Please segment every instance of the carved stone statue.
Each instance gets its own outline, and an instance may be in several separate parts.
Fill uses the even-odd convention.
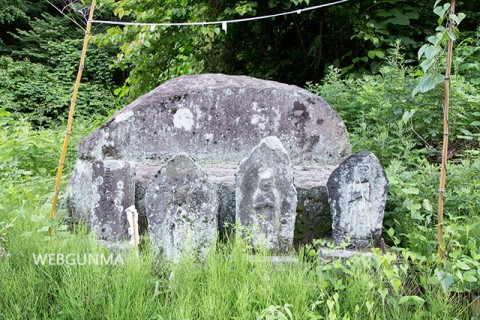
[[[332,226],[333,236],[336,241],[340,242],[348,237],[354,246],[359,247],[364,247],[370,244],[373,245],[379,242],[381,235],[388,182],[384,171],[377,158],[371,152],[361,152],[347,158],[338,168],[334,170],[328,181],[327,186],[329,202],[333,221]]]
[[[286,251],[291,247],[293,240],[297,201],[295,188],[293,184],[293,172],[288,155],[281,143],[276,137],[269,137],[262,140],[260,144],[253,149],[249,157],[244,159],[240,164],[236,174],[237,187],[236,192],[236,220],[248,230],[242,230],[246,234],[251,233],[253,248],[265,247],[273,251]]]
[[[211,245],[216,240],[218,223],[217,221],[218,199],[215,187],[207,181],[207,175],[200,166],[186,154],[180,154],[175,156],[162,166],[158,172],[150,181],[145,194],[145,203],[149,228],[150,240],[153,250],[157,254],[162,253],[165,258],[176,263],[181,257],[183,252],[192,252],[200,258],[204,257]]]

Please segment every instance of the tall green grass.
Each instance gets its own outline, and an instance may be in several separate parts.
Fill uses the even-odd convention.
[[[0,214],[1,221],[10,221],[17,217],[13,226],[4,231],[5,246],[10,256],[0,259],[0,318],[5,319],[441,319],[468,319],[468,309],[461,301],[453,299],[438,286],[428,284],[429,273],[414,271],[413,264],[402,263],[392,254],[380,255],[375,259],[357,257],[343,263],[339,260],[327,263],[309,255],[312,251],[302,249],[295,253],[299,263],[273,264],[266,253],[257,252],[254,259],[248,245],[240,239],[234,239],[225,244],[218,243],[202,262],[191,256],[186,256],[175,265],[153,259],[147,246],[138,259],[134,251],[121,252],[123,264],[111,265],[35,265],[33,255],[42,253],[109,254],[82,226],[73,231],[64,231],[61,215],[53,226],[55,234],[49,237],[44,231],[49,219],[39,218],[48,215],[48,196],[52,180],[42,183],[26,183],[16,188],[24,188],[32,194],[45,196],[31,197],[28,202],[13,194],[1,200],[4,210]]]

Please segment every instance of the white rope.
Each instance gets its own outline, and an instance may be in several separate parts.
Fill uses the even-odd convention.
[[[286,12],[262,16],[218,21],[191,22],[169,23],[159,23],[137,22],[124,22],[118,21],[96,20],[90,21],[93,23],[117,25],[148,26],[152,28],[156,26],[197,26],[214,25],[221,24],[223,29],[226,30],[226,25],[229,23],[236,23],[259,20],[271,18],[288,15],[296,13],[299,14],[306,11],[309,11],[342,3],[350,1],[351,0],[340,0],[333,2],[319,5],[300,9]]]

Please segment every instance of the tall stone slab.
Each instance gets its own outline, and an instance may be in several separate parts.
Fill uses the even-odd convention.
[[[72,220],[76,223],[82,221],[88,225],[93,206],[92,197],[93,188],[92,187],[92,171],[93,166],[91,161],[79,160],[75,164],[74,169],[69,181],[66,189],[67,207],[71,215]]]
[[[295,223],[297,200],[297,193],[293,183],[293,169],[287,152],[277,137],[266,137],[251,152],[249,157],[242,160],[236,173],[236,220],[241,226],[246,228],[247,233],[252,232],[252,243],[255,248],[263,246],[275,252],[287,251],[292,247]]]
[[[181,258],[182,253],[191,250],[203,257],[216,238],[218,225],[217,218],[218,202],[216,188],[208,181],[205,171],[186,154],[180,154],[175,156],[162,166],[156,175],[150,180],[145,193],[145,204],[151,245],[156,254],[162,253],[166,259],[176,262]]]
[[[378,244],[381,236],[388,184],[385,172],[382,167],[379,161],[373,153],[367,152],[360,152],[349,157],[334,170],[328,180],[327,185],[328,199],[333,222],[332,223],[333,238],[338,242],[340,242],[349,236],[353,245],[357,247],[363,247]]]
[[[92,167],[92,210],[88,221],[88,225],[91,230],[95,230],[101,239],[110,240],[119,240],[128,236],[128,224],[124,210],[134,204],[135,187],[134,176],[134,171],[128,162],[113,160],[106,160],[102,161],[94,161]]]

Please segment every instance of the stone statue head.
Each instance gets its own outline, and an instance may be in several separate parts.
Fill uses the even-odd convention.
[[[360,164],[355,168],[355,172],[354,181],[362,183],[367,182],[370,180],[370,166],[366,164]]]

